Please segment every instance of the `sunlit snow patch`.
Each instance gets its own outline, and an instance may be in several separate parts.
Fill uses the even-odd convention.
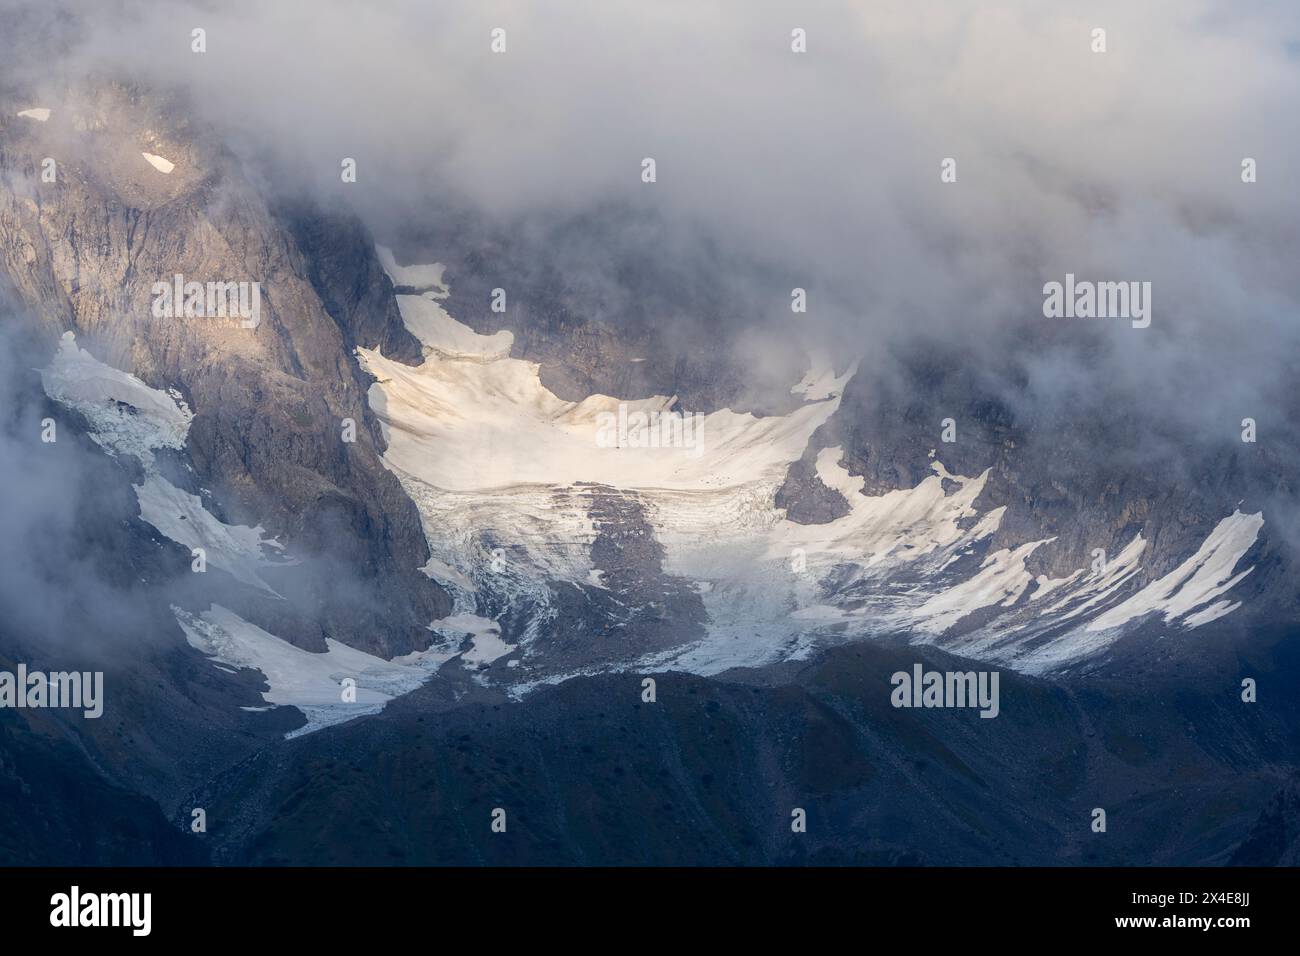
[[[251,668],[263,673],[269,687],[261,696],[272,705],[297,707],[307,718],[307,724],[285,736],[294,737],[358,717],[379,712],[391,699],[416,689],[453,654],[431,650],[387,661],[328,638],[326,653],[309,652],[260,629],[224,607],[215,604],[198,616],[176,607],[171,608],[191,645],[226,668]],[[344,680],[350,678],[354,683],[355,702],[346,698]]]
[[[560,399],[541,383],[539,364],[509,357],[510,332],[483,337],[450,317],[428,299],[400,295],[399,300],[418,299],[441,312],[436,322],[421,310],[417,319],[404,303],[402,313],[409,330],[432,350],[423,365],[415,368],[383,357],[378,350],[358,349],[363,364],[377,379],[370,392],[371,405],[387,427],[387,463],[429,486],[448,491],[503,489],[525,484],[556,485],[590,482],[621,488],[699,490],[732,487],[777,479],[802,452],[808,438],[838,407],[838,398],[804,405],[786,416],[759,417],[723,409],[704,416],[699,447],[640,449],[599,446],[596,439],[605,416],[617,416],[624,405],[628,415],[673,411],[677,400],[669,395],[629,401],[597,394],[576,403]]]
[[[445,269],[444,265],[440,263],[421,265],[402,266],[398,265],[391,250],[383,246],[377,246],[376,250],[380,264],[395,286],[408,288],[420,291],[432,290],[445,297],[448,293],[443,280]]]
[[[194,415],[179,395],[152,388],[135,376],[104,364],[77,345],[74,332],[63,333],[51,363],[41,372],[44,389],[49,397],[79,411],[91,425],[91,438],[111,453],[133,455],[148,467],[154,463],[153,451],[161,448],[182,449]]]
[[[28,118],[42,123],[47,122],[51,115],[51,109],[39,107],[37,108],[26,109],[16,113],[20,117]]]
[[[444,618],[430,624],[430,629],[441,634],[452,636],[469,636],[472,640],[472,646],[460,655],[461,661],[467,666],[473,668],[485,667],[514,650],[515,646],[504,642],[500,636],[500,625],[495,621],[475,615],[461,613]]]
[[[262,526],[229,525],[220,521],[205,508],[200,498],[176,487],[156,474],[148,474],[143,484],[134,486],[139,501],[141,518],[169,538],[191,549],[203,549],[207,562],[228,572],[244,583],[270,591],[256,570],[267,563],[264,547],[282,552],[283,547],[277,540],[265,537]]]
[[[175,164],[168,160],[160,156],[146,152],[142,152],[143,158],[155,169],[165,174],[169,174],[175,169]]]
[[[845,374],[837,376],[830,358],[823,353],[818,352],[810,355],[810,366],[803,378],[790,389],[791,393],[803,396],[806,401],[818,401],[839,396],[847,383],[857,372],[856,362]]]

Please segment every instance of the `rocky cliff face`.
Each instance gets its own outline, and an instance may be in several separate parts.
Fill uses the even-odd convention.
[[[313,219],[302,211],[274,213],[220,146],[176,119],[184,109],[111,83],[92,94],[70,90],[44,121],[18,116],[18,104],[7,103],[0,124],[0,237],[8,279],[39,317],[51,350],[62,332],[74,332],[78,346],[158,390],[175,389],[193,412],[184,459],[215,512],[232,525],[261,525],[293,561],[270,573],[282,601],[246,594],[239,605],[278,635],[320,651],[329,637],[386,655],[425,647],[426,625],[450,607],[441,590],[419,571],[429,556],[414,507],[381,463],[382,441],[365,398],[367,383],[351,354],[354,344],[378,347],[397,360],[418,356],[418,347],[399,323],[371,249],[354,223]],[[259,283],[261,320],[254,329],[235,318],[156,315],[154,283],[172,283],[178,274],[187,282]],[[56,181],[41,181],[44,158],[55,160]],[[144,154],[164,159],[161,169]]]

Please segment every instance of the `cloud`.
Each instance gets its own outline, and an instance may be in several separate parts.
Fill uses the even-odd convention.
[[[66,663],[70,651],[74,666],[107,668],[121,658],[124,647],[137,657],[166,630],[159,625],[160,602],[153,589],[173,575],[164,553],[150,546],[144,535],[121,534],[123,528],[138,512],[127,472],[89,441],[63,409],[45,399],[36,368],[49,362],[49,346],[21,333],[20,311],[0,292],[0,489],[0,608],[5,609],[0,632],[4,655],[22,650]]]
[[[545,269],[561,269],[573,296],[615,321],[641,297],[622,280],[632,262],[659,287],[679,279],[677,322],[722,300],[748,326],[743,353],[753,360],[755,335],[780,355],[793,337],[864,354],[864,374],[883,374],[895,350],[924,339],[1004,375],[1011,401],[1066,415],[1088,394],[1198,436],[1227,434],[1246,415],[1291,435],[1291,355],[1300,343],[1300,274],[1296,274],[1299,151],[1293,117],[1300,109],[1300,10],[1287,3],[1105,2],[1072,9],[1033,3],[745,3],[699,0],[651,4],[397,1],[370,10],[341,0],[161,4],[122,1],[68,14],[8,3],[24,17],[13,75],[41,89],[96,70],[187,94],[191,122],[212,128],[282,189],[306,189],[325,205],[352,204],[382,233],[460,213],[534,247]],[[1065,276],[1153,282],[1152,328],[1134,331],[1127,323],[1042,318],[1042,284]],[[810,313],[799,321],[787,309],[792,285],[809,289]],[[339,183],[341,158],[358,160],[356,188]],[[807,30],[808,53],[791,53],[790,30]],[[641,160],[655,157],[659,182],[641,183]],[[1242,158],[1257,160],[1258,183],[1241,183]],[[957,160],[957,183],[940,182],[940,160]],[[490,52],[490,30],[506,29],[507,52]],[[207,53],[191,52],[191,30],[206,30]],[[1093,29],[1106,30],[1107,52],[1092,52]]]

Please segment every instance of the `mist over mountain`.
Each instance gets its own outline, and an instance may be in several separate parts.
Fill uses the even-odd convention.
[[[1230,433],[1251,407],[1259,417],[1288,400],[1285,355],[1298,343],[1286,313],[1299,292],[1288,254],[1296,239],[1296,199],[1285,172],[1298,160],[1294,131],[1276,118],[1294,111],[1297,16],[1283,3],[1234,4],[1229,18],[1217,4],[1100,5],[1076,14],[1047,13],[1030,4],[957,4],[946,16],[921,19],[905,4],[750,4],[742,18],[721,5],[674,4],[641,14],[584,3],[545,12],[529,3],[397,4],[362,14],[346,3],[216,4],[114,2],[93,7],[10,4],[6,80],[41,93],[86,75],[115,76],[182,96],[177,114],[242,154],[277,194],[296,191],[360,211],[380,236],[402,226],[432,229],[456,212],[481,219],[544,257],[580,312],[620,313],[623,273],[639,268],[685,285],[682,298],[655,320],[698,323],[697,297],[731,321],[781,338],[793,284],[810,290],[810,308],[796,334],[873,357],[922,331],[984,365],[1013,351],[1035,408],[1071,406],[1085,388],[1188,432]],[[1142,335],[1114,326],[1044,330],[1040,287],[1066,274],[1153,282],[1156,319]],[[612,224],[563,232],[565,223],[603,211]],[[639,181],[640,162],[654,156],[662,173],[652,189]],[[791,56],[788,37],[793,26],[808,31],[808,54]],[[1239,163],[1248,155],[1260,163],[1258,181],[1244,188]],[[487,54],[492,28],[508,29],[508,53]],[[1108,30],[1107,53],[1094,55],[1087,39],[1094,26]],[[357,183],[338,182],[343,157],[358,160]],[[190,31],[206,29],[209,53],[191,52]],[[939,182],[944,157],[957,159],[957,183]],[[1290,429],[1280,413],[1269,428]]]
[[[313,826],[400,787],[377,830],[399,834],[359,862],[1219,863],[1256,857],[1293,800],[1295,709],[1276,703],[1293,677],[1300,594],[1300,449],[1298,221],[1300,13],[1282,3],[1105,3],[1076,11],[959,2],[928,13],[906,3],[602,4],[293,2],[40,4],[0,0],[0,488],[0,661],[106,671],[110,702],[100,723],[56,711],[0,712],[13,759],[1,794],[55,773],[54,738],[82,757],[60,771],[106,788],[123,815],[149,804],[145,862],[324,863]],[[947,673],[1000,670],[1012,691],[996,719],[889,708],[889,677],[918,661]],[[443,852],[416,817],[424,790],[400,781],[410,768],[437,798],[440,821],[485,812],[512,794],[538,828],[512,861],[468,838]],[[634,812],[663,814],[663,840],[637,843],[626,819],[602,834],[594,817],[547,823],[541,780],[559,778],[570,804],[626,792]],[[61,797],[36,808],[66,859],[138,861]],[[1128,807],[1160,836],[1085,849],[1086,813],[1101,800]],[[1049,283],[1098,291],[1085,308],[1125,303],[1110,317],[1049,316]],[[813,847],[791,843],[785,804],[814,801],[825,828]],[[1007,769],[1026,747],[1058,786]],[[952,826],[926,836],[917,798]],[[194,807],[210,810],[212,831],[189,829]],[[610,775],[579,779],[588,757]],[[15,860],[40,859],[14,835]],[[674,820],[699,839],[667,838]]]

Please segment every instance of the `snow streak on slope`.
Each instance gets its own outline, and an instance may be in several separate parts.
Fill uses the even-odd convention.
[[[233,668],[252,668],[263,674],[269,687],[262,696],[272,706],[295,706],[306,716],[309,723],[285,736],[293,737],[382,710],[391,699],[411,691],[428,679],[439,666],[455,655],[454,649],[436,647],[387,661],[328,638],[326,653],[308,652],[265,631],[219,605],[197,615],[172,607],[190,645],[211,658],[215,664]]]
[[[175,169],[175,164],[163,157],[146,152],[141,152],[143,157],[153,168],[165,174],[169,174]]]
[[[853,368],[838,376],[825,357],[814,357],[807,375],[790,390],[806,402],[788,415],[760,418],[723,409],[704,416],[699,446],[676,448],[601,447],[596,437],[603,417],[675,410],[672,396],[628,401],[597,394],[575,403],[561,400],[542,385],[537,364],[509,357],[511,334],[479,335],[447,314],[439,303],[448,296],[441,266],[399,266],[383,248],[379,254],[395,285],[417,293],[397,296],[404,321],[425,346],[426,361],[418,369],[387,360],[377,351],[358,349],[362,363],[377,379],[368,396],[390,442],[385,457],[420,510],[433,557],[425,570],[456,594],[456,613],[510,623],[511,667],[521,666],[516,687],[562,679],[565,674],[615,666],[672,666],[705,674],[802,656],[817,644],[896,632],[1027,670],[1046,670],[1097,652],[1119,638],[1123,625],[1156,610],[1187,627],[1197,627],[1234,609],[1219,598],[1247,574],[1233,570],[1255,539],[1263,517],[1234,515],[1179,569],[1134,595],[1146,543],[1139,535],[1106,567],[1054,579],[1030,574],[1025,562],[1055,539],[1032,541],[986,553],[1006,508],[976,509],[989,475],[952,475],[938,460],[919,485],[875,496],[863,495],[864,479],[847,473],[840,448],[821,449],[816,461],[818,479],[849,502],[848,514],[820,526],[794,523],[774,506],[775,491],[815,430],[834,413]],[[606,488],[636,505],[663,552],[662,574],[690,585],[705,610],[704,638],[692,633],[652,652],[632,647],[622,662],[548,671],[544,652],[562,623],[556,597],[566,587],[588,596],[608,588],[609,570],[594,563],[593,489]],[[619,593],[615,603],[639,613],[662,597],[649,586],[639,593]]]
[[[1250,573],[1250,568],[1234,575],[1234,570],[1255,541],[1264,522],[1261,513],[1246,514],[1236,511],[1217,525],[1195,554],[1167,575],[1152,583],[1132,597],[1090,621],[1085,629],[1091,632],[1117,627],[1150,613],[1160,613],[1166,624],[1205,606],[1233,587]],[[1219,602],[1212,613],[1209,608],[1189,618],[1190,624],[1207,623],[1240,605]]]
[[[1215,620],[1240,607],[1239,603],[1219,599],[1254,569],[1235,570],[1257,539],[1264,522],[1262,513],[1244,514],[1238,510],[1218,523],[1195,554],[1170,573],[1138,590],[1135,586],[1146,544],[1140,534],[1117,556],[1099,569],[1081,569],[1055,583],[1039,577],[1039,587],[1022,605],[988,625],[965,634],[940,641],[946,648],[972,657],[1005,663],[1025,672],[1039,674],[1057,670],[1101,652],[1124,635],[1126,627],[1151,620],[1181,629],[1194,629]],[[1045,586],[1052,596],[1063,595],[1044,608],[1039,600]]]
[[[183,449],[193,414],[178,393],[153,389],[134,376],[104,364],[76,345],[75,334],[65,331],[51,364],[42,372],[43,388],[51,398],[79,411],[91,425],[91,438],[112,454],[121,453],[135,456],[146,466],[153,466],[155,449]]]
[[[51,364],[42,372],[43,385],[49,397],[80,412],[90,425],[90,437],[111,455],[124,454],[138,458],[144,472],[144,482],[135,486],[141,518],[169,538],[191,549],[202,548],[207,562],[249,585],[271,592],[258,571],[276,562],[268,552],[283,551],[280,542],[265,536],[264,528],[225,524],[207,510],[200,498],[177,487],[160,473],[155,454],[162,449],[183,450],[193,414],[179,394],[151,388],[136,377],[104,364],[76,345],[74,333],[65,332]]]

